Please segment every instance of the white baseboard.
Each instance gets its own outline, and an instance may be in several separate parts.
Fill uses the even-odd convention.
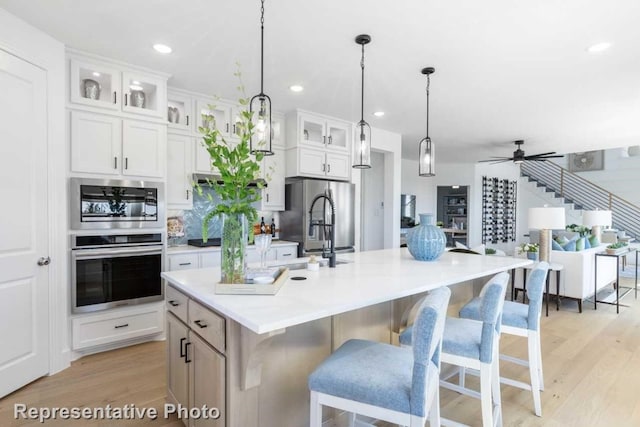
[[[71,351],[71,361],[77,360],[85,356],[102,352],[116,349],[151,341],[161,341],[165,340],[165,332],[149,336],[136,338],[103,345],[92,347],[86,349]]]

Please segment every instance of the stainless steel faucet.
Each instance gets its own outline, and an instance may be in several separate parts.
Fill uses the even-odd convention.
[[[331,232],[330,235],[330,249],[329,254],[326,253],[323,244],[322,258],[329,258],[329,267],[335,268],[336,264],[335,241],[335,207],[332,199],[324,194],[318,194],[312,201],[309,212],[309,236],[313,235],[313,226],[324,227],[330,227]],[[314,221],[312,216],[315,203],[321,199],[325,199],[329,202],[331,209],[331,223],[327,224],[324,219]]]

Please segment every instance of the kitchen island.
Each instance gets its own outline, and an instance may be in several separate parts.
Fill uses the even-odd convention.
[[[308,392],[306,384],[308,374],[334,349],[347,339],[356,337],[391,342],[407,320],[409,312],[418,295],[440,286],[454,286],[459,299],[468,299],[473,293],[474,280],[530,264],[528,259],[446,253],[434,262],[415,261],[405,248],[339,255],[346,262],[333,269],[324,266],[318,271],[294,270],[289,275],[307,277],[302,281],[288,280],[276,296],[236,295],[215,295],[214,285],[221,275],[219,269],[203,269],[168,272],[161,274],[169,283],[167,290],[168,326],[167,330],[169,399],[185,406],[200,406],[205,403],[219,407],[224,417],[210,424],[239,427],[304,426],[308,423]],[[200,358],[214,364],[208,368],[198,368],[197,355],[203,354],[202,347],[207,346],[211,354]],[[186,383],[181,379],[186,369]]]

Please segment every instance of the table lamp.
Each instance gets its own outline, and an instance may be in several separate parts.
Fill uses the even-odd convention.
[[[550,262],[551,242],[551,229],[565,229],[565,208],[548,207],[529,208],[528,215],[528,225],[530,229],[540,229],[540,261]]]
[[[592,234],[596,237],[599,242],[601,241],[602,231],[602,227],[605,226],[610,227],[612,224],[612,212],[608,210],[599,210],[598,209],[591,211],[583,211],[582,218],[583,225],[588,227],[592,227]]]

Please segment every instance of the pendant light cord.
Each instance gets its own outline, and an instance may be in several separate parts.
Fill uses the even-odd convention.
[[[362,75],[361,80],[362,84],[361,85],[361,122],[364,122],[364,67],[364,44],[362,44],[362,51],[361,64],[360,62]]]
[[[261,21],[260,19],[261,25],[261,90],[259,94],[264,95],[263,85],[264,81],[264,0],[261,0]]]
[[[427,74],[427,84],[426,88],[427,100],[427,111],[426,130],[426,137],[428,140],[429,136],[429,94],[430,80],[430,76],[431,75]]]

